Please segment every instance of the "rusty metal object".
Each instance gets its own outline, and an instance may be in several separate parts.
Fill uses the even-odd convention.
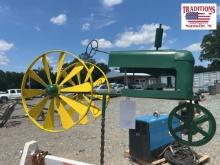
[[[0,128],[2,128],[4,126],[11,116],[14,110],[17,103],[16,101],[11,101],[13,102],[9,102],[5,104],[1,104],[0,107]]]
[[[32,165],[45,165],[45,163],[44,159],[47,154],[48,156],[48,151],[40,151],[40,150],[33,155],[32,156],[31,161]]]

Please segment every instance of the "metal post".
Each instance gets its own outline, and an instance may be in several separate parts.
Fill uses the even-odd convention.
[[[103,94],[102,107],[102,112],[101,127],[101,141],[100,156],[100,165],[104,165],[104,154],[105,138],[105,118],[106,102],[106,94]]]
[[[162,23],[161,25],[160,23],[159,28],[156,29],[155,41],[154,45],[157,51],[158,51],[158,47],[159,49],[162,45],[162,41],[163,35]]]
[[[125,67],[124,74],[124,85],[127,86],[128,86],[127,71]]]

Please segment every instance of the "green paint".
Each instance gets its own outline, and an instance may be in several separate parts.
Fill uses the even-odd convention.
[[[176,78],[176,82],[175,91],[161,91],[153,90],[149,91],[143,90],[145,91],[133,90],[125,90],[122,92],[122,96],[137,97],[145,97],[167,99],[180,99],[193,100],[193,90],[192,92],[193,81],[194,59],[191,52],[183,50],[161,50],[157,51],[153,50],[141,50],[139,51],[114,51],[110,52],[109,59],[109,67],[120,67],[121,70],[126,69],[127,72],[136,73],[147,73],[153,75],[159,76],[164,75],[174,75]]]
[[[205,108],[197,104],[188,103],[184,104],[183,104],[176,107],[170,112],[168,120],[168,125],[171,135],[177,140],[183,144],[193,146],[200,146],[205,144],[209,142],[213,137],[215,133],[216,129],[216,123],[214,118],[212,114]],[[179,129],[173,127],[172,122],[173,124],[173,120],[176,116],[176,114],[180,114],[180,112],[183,108],[187,107],[187,112],[184,116],[178,117],[181,121],[182,125]],[[182,131],[186,131],[188,136],[187,140],[182,138],[183,137],[179,137],[177,133]],[[195,117],[194,114],[194,109],[200,110],[203,115],[199,117]],[[206,122],[208,122],[208,130],[203,130],[199,125]],[[197,134],[201,134],[203,138],[199,139],[193,139],[193,136]]]
[[[178,91],[170,91],[154,90],[142,90],[128,89],[124,89],[121,91],[121,95],[124,96],[130,97],[143,98],[152,98],[163,99],[180,100],[185,100],[186,98],[191,99],[192,99],[192,96],[187,94],[186,92]]]
[[[58,89],[57,85],[53,84],[52,85],[48,85],[46,88],[46,93],[51,96],[56,96],[58,93]]]
[[[163,76],[167,75],[168,76],[172,75],[175,76],[175,90],[171,91],[163,90],[157,90],[153,89],[149,90],[145,90],[125,89],[120,92],[122,96],[145,98],[173,99],[178,100],[193,100],[193,82],[194,60],[192,53],[188,51],[182,50],[142,50],[138,51],[114,51],[110,52],[109,59],[109,67],[120,67],[121,72],[134,73],[147,73],[155,77]],[[189,103],[180,105],[175,108],[171,112],[168,119],[168,125],[171,135],[177,140],[184,144],[194,146],[199,146],[205,144],[211,140],[215,133],[216,129],[216,123],[214,118],[210,112],[202,106],[196,104]],[[175,117],[181,121],[181,126],[174,128],[172,124]],[[195,108],[199,110],[203,113],[203,117],[196,118],[194,115],[194,110]],[[201,129],[199,125],[204,122],[208,122],[208,131]],[[187,109],[185,116],[178,115],[177,111],[180,112],[183,108]],[[194,139],[193,136],[199,133],[203,136],[201,139]],[[186,139],[183,138],[178,134],[186,131],[187,135]],[[160,46],[159,41],[156,46]]]

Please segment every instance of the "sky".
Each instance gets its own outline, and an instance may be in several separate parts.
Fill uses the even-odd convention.
[[[0,0],[0,70],[9,71],[25,72],[25,71],[34,59],[46,51],[57,49],[64,50],[75,53],[77,55],[83,53],[89,40],[96,39],[99,41],[99,49],[109,52],[115,50],[140,50],[153,49],[156,27],[161,23],[164,29],[163,45],[162,49],[184,49],[192,51],[197,65],[207,65],[207,61],[198,61],[201,49],[200,46],[203,36],[210,31],[204,30],[181,30],[181,16],[180,12],[181,3],[205,3],[205,0],[171,0],[165,1],[161,0],[72,0]],[[97,62],[108,63],[108,55],[99,53],[94,56]],[[216,3],[218,7],[217,18],[220,22],[220,2],[216,0],[209,0],[208,3]]]

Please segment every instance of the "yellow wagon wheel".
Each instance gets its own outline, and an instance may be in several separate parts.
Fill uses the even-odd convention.
[[[87,66],[89,71],[86,75],[82,72],[77,74],[75,81],[69,81],[70,84],[77,84],[79,85],[88,82],[90,76],[94,80],[93,84],[93,88],[95,88],[101,85],[105,86],[107,94],[108,93],[110,92],[110,87],[108,79],[104,72],[103,72],[101,68],[96,65],[89,62],[85,62],[86,66]],[[87,105],[91,103],[89,111],[91,113],[89,113],[78,123],[81,124],[88,124],[89,121],[93,119],[97,119],[101,114],[102,112],[101,107],[102,109],[101,104],[103,97],[101,94],[95,93],[94,92],[92,96],[90,93],[82,93],[79,95],[74,95],[73,98],[85,105]],[[67,73],[65,72],[77,64],[73,64],[71,65],[69,65],[62,73],[64,78]],[[106,97],[106,105],[108,105],[110,97],[108,94]],[[98,75],[100,77],[96,78],[98,77],[94,77]]]
[[[63,131],[72,127],[80,122],[87,115],[92,101],[88,101],[86,105],[82,103],[70,96],[75,95],[75,96],[80,95],[83,93],[87,93],[92,96],[93,94],[93,83],[91,75],[88,77],[88,81],[77,85],[75,84],[67,83],[73,80],[79,73],[83,71],[88,73],[89,71],[85,63],[73,54],[65,51],[56,50],[50,51],[44,53],[34,60],[27,70],[23,78],[22,83],[22,102],[24,109],[28,116],[34,123],[38,127],[46,131],[53,132],[58,132]],[[70,60],[77,63],[67,72],[65,77],[62,76],[62,73],[66,64]],[[42,86],[42,89],[37,89],[29,85],[34,83]],[[43,74],[44,75],[40,74],[34,69],[42,66]],[[57,57],[57,64],[49,64],[52,58],[54,62]],[[56,65],[56,70],[51,70],[51,65]],[[37,102],[33,107],[28,105],[32,102]],[[44,114],[43,120],[39,120],[41,114]],[[30,100],[30,98],[34,98],[34,100]],[[77,114],[77,117],[75,116],[73,114]],[[40,97],[42,98],[35,98]]]

